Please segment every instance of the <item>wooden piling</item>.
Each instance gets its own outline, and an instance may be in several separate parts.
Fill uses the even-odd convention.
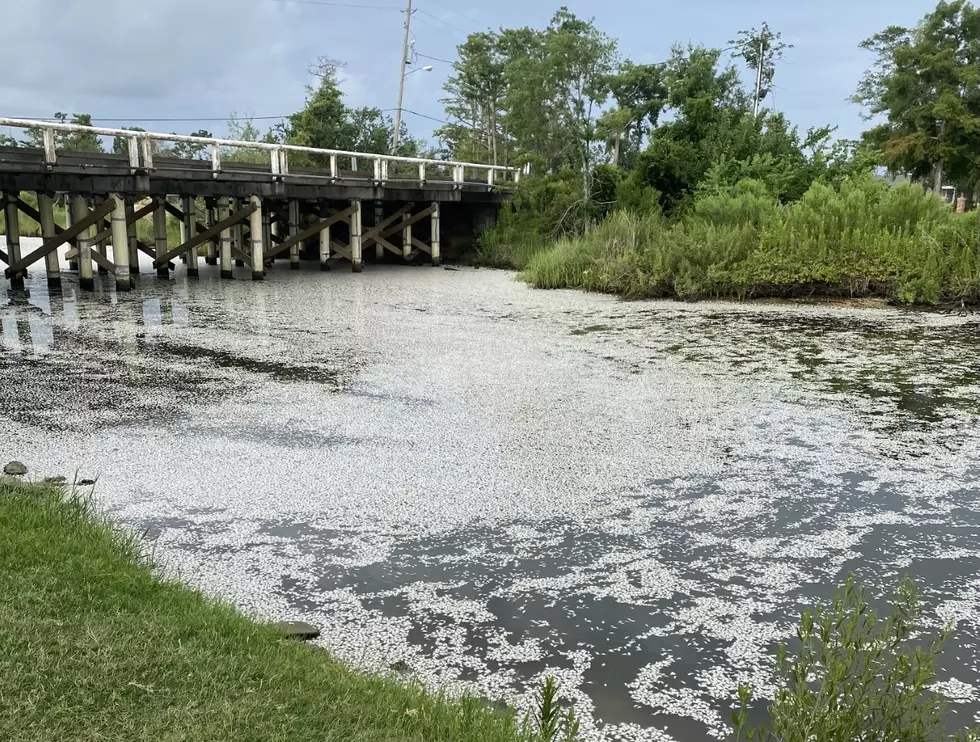
[[[116,290],[125,292],[131,289],[132,281],[129,264],[130,254],[129,236],[127,225],[127,202],[122,194],[112,194],[111,198],[114,204],[111,219],[111,237],[113,261],[115,265],[115,278]]]
[[[37,193],[39,220],[43,240],[55,238],[57,232],[54,215],[54,204],[55,200],[53,194],[47,193]],[[54,250],[45,255],[46,278],[49,288],[60,288],[62,284],[58,250]]]
[[[350,247],[351,253],[352,271],[359,274],[363,270],[362,247],[361,241],[362,235],[362,201],[359,199],[351,199],[351,206],[354,207],[350,217]]]
[[[77,236],[77,261],[79,277],[79,287],[83,290],[94,290],[93,262],[91,258],[93,227],[87,227]],[[88,199],[81,195],[77,195],[72,198],[71,216],[73,223],[77,223],[89,214]]]
[[[231,247],[232,247],[232,227],[226,227],[220,231],[219,245],[220,277],[223,279],[233,279],[233,267]],[[230,200],[227,196],[218,198],[218,222],[228,219],[229,215]]]
[[[252,280],[264,280],[264,212],[262,208],[262,199],[257,195],[252,195],[249,202],[256,208],[249,217],[250,221],[250,251],[252,266]]]
[[[153,212],[154,238],[154,255],[156,259],[167,253],[168,249],[165,196],[156,196],[155,201],[156,207]],[[165,264],[157,268],[157,278],[169,280],[169,267]]]
[[[12,265],[21,259],[19,220],[19,212],[16,201],[18,194],[5,194],[3,199],[7,250],[7,264]],[[20,271],[10,277],[10,289],[20,289],[24,288],[25,275],[26,271]]]

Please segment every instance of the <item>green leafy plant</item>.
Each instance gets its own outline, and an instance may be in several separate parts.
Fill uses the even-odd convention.
[[[531,735],[534,742],[574,742],[578,737],[580,725],[574,711],[574,707],[570,707],[566,710],[558,703],[558,689],[555,680],[552,676],[548,676],[540,689],[537,700],[537,711],[534,721],[534,728]]]
[[[779,688],[768,711],[767,724],[750,729],[747,716],[752,693],[745,685],[738,690],[739,710],[732,715],[733,739],[790,742],[853,742],[925,742],[980,739],[980,731],[970,730],[951,737],[943,727],[946,703],[930,688],[936,679],[936,660],[950,632],[949,625],[930,641],[920,634],[922,611],[913,580],[907,578],[900,583],[889,617],[881,620],[870,607],[861,588],[849,577],[830,605],[820,605],[803,613],[797,632],[800,647],[794,659],[788,659],[786,645],[779,647],[776,676]]]

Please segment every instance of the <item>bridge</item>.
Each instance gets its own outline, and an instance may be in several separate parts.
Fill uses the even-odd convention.
[[[252,279],[261,281],[271,260],[288,257],[292,269],[299,269],[301,257],[315,257],[324,272],[340,261],[347,261],[355,272],[361,272],[367,248],[374,247],[373,259],[440,263],[444,236],[463,241],[492,221],[508,192],[527,171],[510,167],[314,148],[284,144],[199,137],[0,117],[0,126],[29,130],[43,147],[0,147],[0,190],[6,225],[6,251],[0,253],[11,288],[22,288],[28,268],[43,261],[48,286],[58,288],[63,280],[58,248],[70,247],[65,256],[82,289],[94,290],[97,272],[113,277],[117,291],[132,289],[141,251],[151,258],[158,277],[166,280],[182,261],[188,276],[199,276],[200,261],[218,266],[222,279],[234,278],[234,267],[250,267]],[[58,147],[58,134],[80,134],[109,137],[125,143],[125,154],[61,151]],[[25,255],[20,247],[19,213],[38,222],[43,244]],[[168,145],[185,144],[201,153],[201,159],[172,157]],[[135,224],[141,219],[153,219],[152,243],[140,241]],[[168,216],[180,224],[180,240],[168,237]],[[56,199],[66,203],[64,225],[56,222]],[[23,194],[36,193],[36,208]]]

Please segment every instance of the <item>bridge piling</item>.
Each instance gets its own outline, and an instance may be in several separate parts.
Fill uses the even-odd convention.
[[[3,198],[7,251],[7,264],[12,265],[21,258],[20,242],[19,213],[16,201],[17,194],[6,193]],[[24,272],[22,271],[10,277],[10,289],[24,289]]]
[[[250,251],[252,266],[252,280],[264,280],[264,233],[265,213],[263,209],[262,199],[257,195],[252,195],[249,202],[257,208],[249,215],[250,225]]]
[[[195,200],[192,196],[183,196],[182,200],[183,222],[185,235],[185,242],[191,239],[197,235],[197,220]],[[188,277],[199,277],[199,258],[198,247],[194,246],[189,249],[186,254],[187,272]]]
[[[87,227],[77,236],[77,253],[76,257],[78,268],[80,289],[88,291],[94,290],[93,262],[91,258],[93,227]],[[77,195],[72,200],[71,216],[74,223],[78,223],[89,214],[88,200],[85,196]]]
[[[205,198],[204,221],[204,226],[209,228],[216,223],[215,207],[216,203],[214,198]],[[205,260],[206,265],[217,265],[217,247],[216,240],[212,239],[207,242],[207,246]]]
[[[165,196],[157,196],[155,199],[155,208],[153,212],[154,244],[154,257],[157,258],[166,254],[168,245],[166,215]],[[157,277],[160,279],[169,280],[169,267],[165,264],[157,268]]]
[[[402,227],[402,257],[405,262],[409,261],[411,257],[413,235],[412,234],[412,223],[409,222]],[[410,219],[411,215],[410,211],[405,211],[402,215],[402,223],[406,222]]]
[[[331,248],[331,226],[327,225],[320,230],[319,235],[319,249],[320,271],[325,272],[331,271],[329,263]],[[321,201],[319,208],[319,214],[322,218],[326,218],[329,213],[329,209],[325,201]]]
[[[244,231],[243,224],[240,222],[232,228],[232,238],[233,256],[245,252],[244,239]],[[235,197],[230,200],[230,213],[234,213],[241,208],[241,201]],[[234,260],[235,267],[244,267],[246,263],[239,257]]]
[[[130,290],[132,285],[132,279],[130,274],[129,257],[130,250],[128,233],[126,201],[121,194],[112,194],[113,208],[111,216],[111,235],[113,262],[115,263],[115,278],[116,290],[124,292]]]
[[[133,197],[127,197],[125,205],[126,210],[128,255],[128,266],[130,274],[139,274],[139,258],[138,239],[136,222],[134,217],[135,211],[135,203]]]
[[[223,279],[233,279],[233,268],[231,248],[232,244],[231,227],[225,227],[220,233],[219,251],[220,269],[220,277]],[[219,197],[218,202],[218,222],[228,219],[230,212],[230,199],[227,197]]]
[[[53,239],[57,233],[54,215],[54,195],[46,192],[37,192],[39,217],[42,239]],[[57,250],[53,250],[45,255],[45,262],[47,282],[50,289],[61,289],[61,276],[59,259]]]
[[[383,202],[377,199],[374,203],[374,227],[379,227],[384,219],[383,206]],[[384,247],[380,242],[376,242],[375,247],[375,258],[380,261],[384,256]]]
[[[359,199],[352,199],[351,204],[353,211],[350,217],[350,246],[352,269],[353,273],[359,273],[363,271],[362,247],[361,241],[362,233],[362,201]]]
[[[431,262],[434,267],[438,267],[441,262],[440,229],[440,205],[437,201],[431,205],[434,210],[431,216]]]
[[[54,212],[55,199],[54,194],[47,192],[37,192],[38,208],[38,220],[41,232],[42,240],[54,239],[57,234],[57,226],[55,221]],[[45,255],[45,269],[48,288],[54,290],[61,290],[61,269],[57,250],[53,250]]]
[[[295,237],[299,233],[300,221],[300,202],[295,199],[291,199],[288,203],[288,218],[289,238]],[[290,268],[294,270],[300,269],[300,243],[290,246],[289,252]]]
[[[74,214],[74,201],[69,193],[64,193],[65,221],[65,228],[71,228],[75,221]],[[76,249],[75,257],[69,257],[67,261],[68,270],[77,272],[79,268]]]

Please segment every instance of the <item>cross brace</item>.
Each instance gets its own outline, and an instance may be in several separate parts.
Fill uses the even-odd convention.
[[[8,279],[28,267],[40,258],[77,236],[110,213],[114,207],[113,201],[109,199],[87,215],[56,236],[45,240],[42,245],[12,265],[5,269],[5,275]]]
[[[319,233],[323,229],[347,218],[354,212],[356,207],[349,207],[313,224],[293,236],[288,238],[276,246],[265,253],[265,258],[271,258],[287,250],[293,246],[314,235]]]
[[[153,263],[154,268],[160,268],[167,264],[171,259],[220,235],[222,231],[231,227],[248,218],[257,207],[254,203],[249,205],[235,212],[226,219],[222,220],[178,246],[169,250],[162,256],[157,256]]]

